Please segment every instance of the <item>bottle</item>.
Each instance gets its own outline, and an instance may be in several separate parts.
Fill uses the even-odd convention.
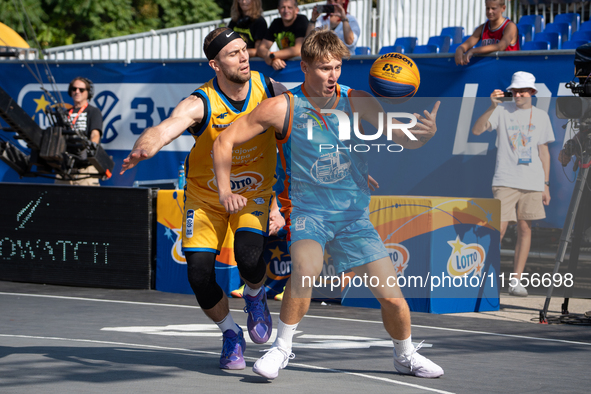
[[[185,169],[184,162],[181,161],[180,164],[179,168],[178,177],[177,189],[184,189],[185,183]]]

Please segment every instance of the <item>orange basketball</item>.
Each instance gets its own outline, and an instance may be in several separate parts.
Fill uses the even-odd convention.
[[[373,94],[378,97],[392,97],[396,98],[405,97],[411,98],[416,92],[420,84],[420,74],[417,66],[411,58],[399,53],[389,53],[381,56],[375,61],[371,68],[369,78],[369,84]]]

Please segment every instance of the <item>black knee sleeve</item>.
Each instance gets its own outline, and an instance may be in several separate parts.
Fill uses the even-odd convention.
[[[198,304],[204,309],[212,309],[223,297],[223,291],[216,281],[215,272],[215,253],[205,252],[187,252],[185,256],[187,263],[188,279],[192,289],[195,294]]]
[[[241,277],[245,280],[251,283],[257,283],[262,280],[266,272],[266,264],[263,258],[263,251],[267,241],[265,236],[248,231],[240,231],[235,234],[234,247],[234,254]]]

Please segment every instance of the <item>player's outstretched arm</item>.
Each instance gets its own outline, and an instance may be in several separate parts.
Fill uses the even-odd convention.
[[[415,127],[411,129],[413,135],[418,139],[412,140],[407,136],[402,137],[398,134],[397,138],[404,138],[406,141],[397,142],[392,135],[394,141],[402,145],[407,149],[416,149],[425,145],[435,134],[437,130],[436,117],[440,105],[440,101],[436,101],[430,113],[428,110],[424,110],[422,115],[415,113],[414,115],[418,121]]]
[[[163,147],[171,142],[178,137],[189,127],[195,123],[201,121],[204,109],[202,99],[192,95],[179,103],[172,113],[171,116],[156,126],[145,129],[136,142],[128,157],[124,159],[120,174],[123,174],[125,171],[134,167],[141,161],[152,157]]]
[[[437,101],[434,106],[431,112],[424,110],[424,115],[413,114],[417,119],[417,124],[413,127],[408,129],[404,128],[394,128],[392,131],[392,141],[402,146],[407,149],[415,149],[424,146],[434,135],[437,130],[436,119],[438,109],[441,101]],[[388,129],[385,125],[390,121],[387,116],[379,101],[370,94],[359,90],[351,92],[351,98],[354,107],[359,113],[360,119],[364,119],[378,129],[380,121],[378,114],[380,111],[383,115],[382,123],[383,127],[383,134],[387,135]],[[391,119],[392,123],[403,124],[396,119]]]
[[[246,142],[271,127],[281,130],[287,107],[287,103],[284,95],[277,97],[265,100],[252,112],[240,118],[218,136],[213,145],[213,161],[218,190],[220,201],[228,213],[235,213],[243,209],[247,201],[244,197],[238,194],[233,194],[231,188],[230,176],[232,163],[232,153],[234,147]]]

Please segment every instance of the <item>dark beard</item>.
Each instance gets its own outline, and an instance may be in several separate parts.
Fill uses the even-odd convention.
[[[237,72],[234,74],[230,74],[224,70],[222,69],[223,73],[227,80],[231,82],[239,84],[243,84],[249,81],[251,77],[251,75],[250,70],[247,76],[243,76],[239,73]]]

